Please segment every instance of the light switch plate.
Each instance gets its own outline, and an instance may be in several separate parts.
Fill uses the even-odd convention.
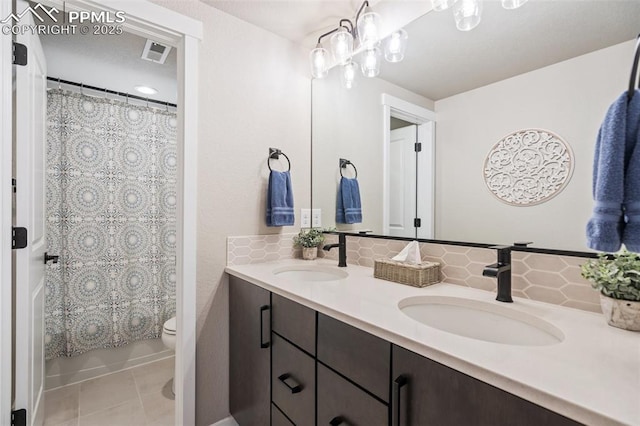
[[[301,220],[300,224],[301,228],[310,228],[311,226],[311,209],[306,209],[302,208],[300,212],[301,212]]]
[[[320,228],[322,225],[322,218],[321,209],[312,209],[311,214],[311,221],[312,227],[316,228]]]

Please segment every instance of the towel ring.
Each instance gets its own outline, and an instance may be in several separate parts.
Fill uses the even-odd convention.
[[[290,171],[291,169],[291,163],[287,155],[282,152],[281,150],[272,148],[269,148],[269,155],[267,159],[267,165],[270,171],[274,171],[273,170],[270,165],[270,160],[273,159],[279,159],[280,154],[281,155],[285,157],[288,163],[288,169],[285,171]]]
[[[340,167],[340,173],[341,177],[345,177],[344,176],[341,170],[347,167],[347,165],[351,165],[353,167],[355,174],[355,178],[357,178],[358,174],[357,169],[353,163],[352,163],[348,160],[344,159],[340,159],[339,161]]]

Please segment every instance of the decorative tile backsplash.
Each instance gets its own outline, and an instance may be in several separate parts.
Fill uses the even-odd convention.
[[[227,237],[227,265],[237,265],[258,263],[300,257],[301,249],[293,246],[293,237],[298,234],[293,233],[289,234],[281,234],[231,237]]]
[[[512,292],[514,296],[600,313],[599,294],[580,274],[580,265],[586,262],[585,258],[518,252],[512,252]],[[490,291],[496,291],[496,279],[482,276],[482,270],[486,265],[496,262],[496,250],[427,243],[420,243],[422,259],[441,263],[441,279],[450,283]],[[300,249],[293,247],[293,234],[228,237],[228,246],[227,265],[236,265],[272,261],[294,257],[300,257]],[[373,268],[374,259],[381,257],[394,257],[408,242],[383,239],[355,237],[348,236],[347,241],[347,263]],[[319,249],[319,257],[337,260],[338,254],[337,248],[328,252]],[[337,235],[328,235],[324,244],[337,243]]]

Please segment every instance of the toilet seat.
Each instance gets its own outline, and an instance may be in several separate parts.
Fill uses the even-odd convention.
[[[176,334],[176,330],[177,324],[176,317],[172,317],[164,323],[163,328],[163,332],[166,334],[170,335],[174,335]]]

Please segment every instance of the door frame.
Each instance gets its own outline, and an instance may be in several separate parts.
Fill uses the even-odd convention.
[[[174,380],[177,389],[175,401],[176,424],[195,424],[196,264],[197,176],[198,81],[199,42],[203,37],[203,27],[201,22],[145,0],[122,1],[116,0],[65,0],[64,5],[65,10],[124,11],[126,19],[122,26],[134,34],[156,39],[177,48],[178,64],[177,74],[178,86],[178,194],[177,217],[177,265],[176,312],[178,328],[176,350],[176,366]],[[10,424],[12,404],[11,395],[12,373],[11,369],[12,291],[11,287],[12,265],[12,252],[8,244],[11,239],[12,213],[12,126],[13,109],[12,102],[12,35],[0,32],[0,200],[0,419],[0,424]],[[7,17],[11,12],[11,2],[0,0],[0,17]],[[42,4],[63,10],[63,0],[40,0]]]
[[[383,179],[382,202],[383,235],[389,235],[388,223],[390,215],[389,204],[390,194],[389,169],[391,136],[390,131],[390,124],[392,116],[417,125],[420,134],[424,124],[431,123],[430,129],[423,129],[430,134],[425,134],[425,140],[421,142],[425,161],[431,173],[418,174],[419,187],[425,186],[430,197],[425,197],[418,205],[432,213],[428,224],[423,221],[423,226],[430,230],[430,236],[424,236],[418,235],[419,238],[434,238],[435,213],[435,130],[436,116],[435,112],[391,95],[384,93],[380,96],[383,110],[382,131],[383,135],[382,142],[382,175]]]

